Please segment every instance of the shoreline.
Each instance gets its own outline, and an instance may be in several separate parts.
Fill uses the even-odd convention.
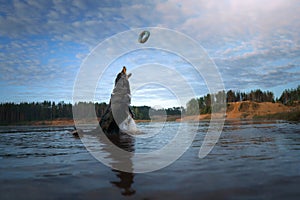
[[[300,121],[300,104],[293,106],[286,106],[282,104],[278,103],[273,103],[269,102],[259,103],[247,101],[242,102],[228,103],[225,118],[226,121],[249,120],[261,121],[268,120],[275,120],[296,121]],[[30,121],[22,122],[7,124],[1,124],[0,126],[74,126],[74,120],[66,118],[58,118],[60,119],[48,120]],[[161,120],[158,118],[154,119],[144,120],[136,119],[135,122],[138,123],[157,122],[172,121],[176,122],[203,121],[211,119],[211,114],[199,114],[201,115],[182,116],[178,115],[174,115],[168,116],[166,120]],[[85,120],[81,122],[87,123],[95,123],[95,119],[85,119]],[[221,117],[223,120],[223,116],[218,116]],[[98,122],[100,119],[98,117]],[[218,113],[215,114],[218,115]]]
[[[222,119],[225,117],[225,120],[257,120],[255,121],[264,120],[277,120],[296,121],[300,121],[300,104],[293,106],[287,106],[280,103],[276,103],[266,102],[260,103],[248,101],[241,102],[228,103],[225,116],[223,116],[222,117],[222,113],[215,113],[216,117]],[[185,116],[180,119],[175,120],[181,122],[187,121],[210,120],[211,118],[211,114],[202,114],[198,115]]]
[[[68,119],[69,120],[47,120],[30,122],[15,124],[0,125],[0,127],[19,126],[39,126],[62,127],[66,126],[67,127],[74,127],[75,125],[72,120]],[[225,118],[225,122],[242,121],[255,121],[259,122],[270,121],[294,121],[299,122],[300,119],[296,120],[292,120],[276,118],[271,118],[267,116],[260,116],[256,118]],[[197,116],[196,114],[196,116],[192,116],[184,117],[183,118],[165,122],[176,122],[181,123],[190,122],[203,121],[201,122],[210,121],[210,118],[204,117],[201,115]],[[137,124],[141,123],[158,122],[164,122],[164,121],[144,120],[134,120]],[[208,114],[204,115],[208,117]],[[89,124],[88,121],[85,123]]]

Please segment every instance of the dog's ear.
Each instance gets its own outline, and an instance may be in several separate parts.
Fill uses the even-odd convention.
[[[132,73],[130,73],[127,75],[127,79],[129,79],[131,77]]]

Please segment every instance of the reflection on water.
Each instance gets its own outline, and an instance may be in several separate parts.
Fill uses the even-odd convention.
[[[113,168],[116,168],[111,170],[116,174],[116,175],[119,179],[119,181],[111,181],[109,182],[121,189],[121,191],[122,195],[127,196],[133,195],[136,191],[132,188],[132,184],[134,183],[134,173],[125,172],[117,170],[116,171],[117,166],[121,164],[126,165],[127,170],[128,169],[132,169],[128,171],[132,171],[133,166],[132,165],[132,161],[130,156],[122,156],[122,159],[119,159],[119,155],[118,154],[117,156],[115,151],[111,150],[112,144],[111,144],[106,140],[105,140],[101,137],[99,137],[100,131],[96,129],[93,133],[94,137],[91,139],[93,140],[97,139],[102,145],[101,144],[101,149],[102,153],[106,153],[109,154],[105,157],[111,159],[110,163]],[[118,134],[106,135],[110,142],[111,142],[118,147],[126,151],[130,152],[134,152],[134,143],[135,145],[134,138],[130,135],[123,133],[120,134]]]
[[[171,165],[161,170],[145,174],[126,173],[107,167],[90,155],[81,140],[74,138],[70,132],[74,127],[0,127],[0,195],[0,199],[121,199],[129,196],[135,199],[164,199],[169,198],[180,199],[299,199],[300,171],[300,129],[299,124],[274,121],[267,121],[263,123],[252,121],[230,121],[225,124],[221,137],[211,153],[203,159],[198,159],[198,153],[209,124],[208,122],[202,122],[197,127],[192,123],[188,124],[193,130],[197,128],[197,134],[191,146],[183,156]],[[161,148],[173,137],[178,123],[171,122],[165,124],[162,132],[149,138],[135,138],[122,135],[108,137],[114,144],[129,152],[146,152]],[[111,146],[95,134],[87,135],[82,138],[91,141],[90,145],[104,155],[114,165],[125,162],[128,168],[132,167],[131,157],[124,157],[120,159],[110,150]],[[153,124],[141,123],[139,128],[146,132],[147,130],[152,131],[154,127],[160,127],[159,124]]]
[[[118,181],[111,181],[112,185],[113,184],[122,190],[122,195],[127,196],[129,196],[135,194],[135,190],[132,188],[131,187],[134,182],[134,174],[132,173],[124,172],[112,169],[112,170],[117,176],[120,180]]]
[[[134,174],[113,169],[112,170],[120,180],[118,181],[111,181],[112,185],[113,184],[122,190],[122,195],[129,196],[129,195],[133,195],[135,192],[135,190],[131,188],[133,183],[134,183]],[[112,135],[108,137],[111,142],[124,150],[129,152],[133,152],[134,150],[134,139],[132,136],[123,134],[125,135]],[[110,157],[115,161],[112,165],[117,164],[116,162],[124,162],[128,165],[127,168],[132,168],[132,161],[130,157],[125,158],[125,162],[123,159],[122,161],[118,160],[113,153],[114,152],[110,152]],[[105,152],[105,147],[103,149]]]

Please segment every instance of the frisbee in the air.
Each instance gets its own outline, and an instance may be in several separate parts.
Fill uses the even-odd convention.
[[[144,43],[148,40],[150,36],[150,32],[148,31],[144,31],[140,33],[138,40],[140,43]]]

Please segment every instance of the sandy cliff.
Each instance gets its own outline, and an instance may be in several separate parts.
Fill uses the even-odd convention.
[[[244,102],[240,102],[228,103],[226,113],[226,119],[253,119],[253,117],[279,113],[289,112],[296,109],[300,110],[299,105],[297,106],[292,107],[286,106],[280,103],[276,103],[266,102],[261,103],[246,101],[242,101]],[[209,114],[205,114],[203,115],[191,116],[187,116],[182,119],[178,119],[177,121],[193,121],[197,120],[210,119],[210,115]]]

